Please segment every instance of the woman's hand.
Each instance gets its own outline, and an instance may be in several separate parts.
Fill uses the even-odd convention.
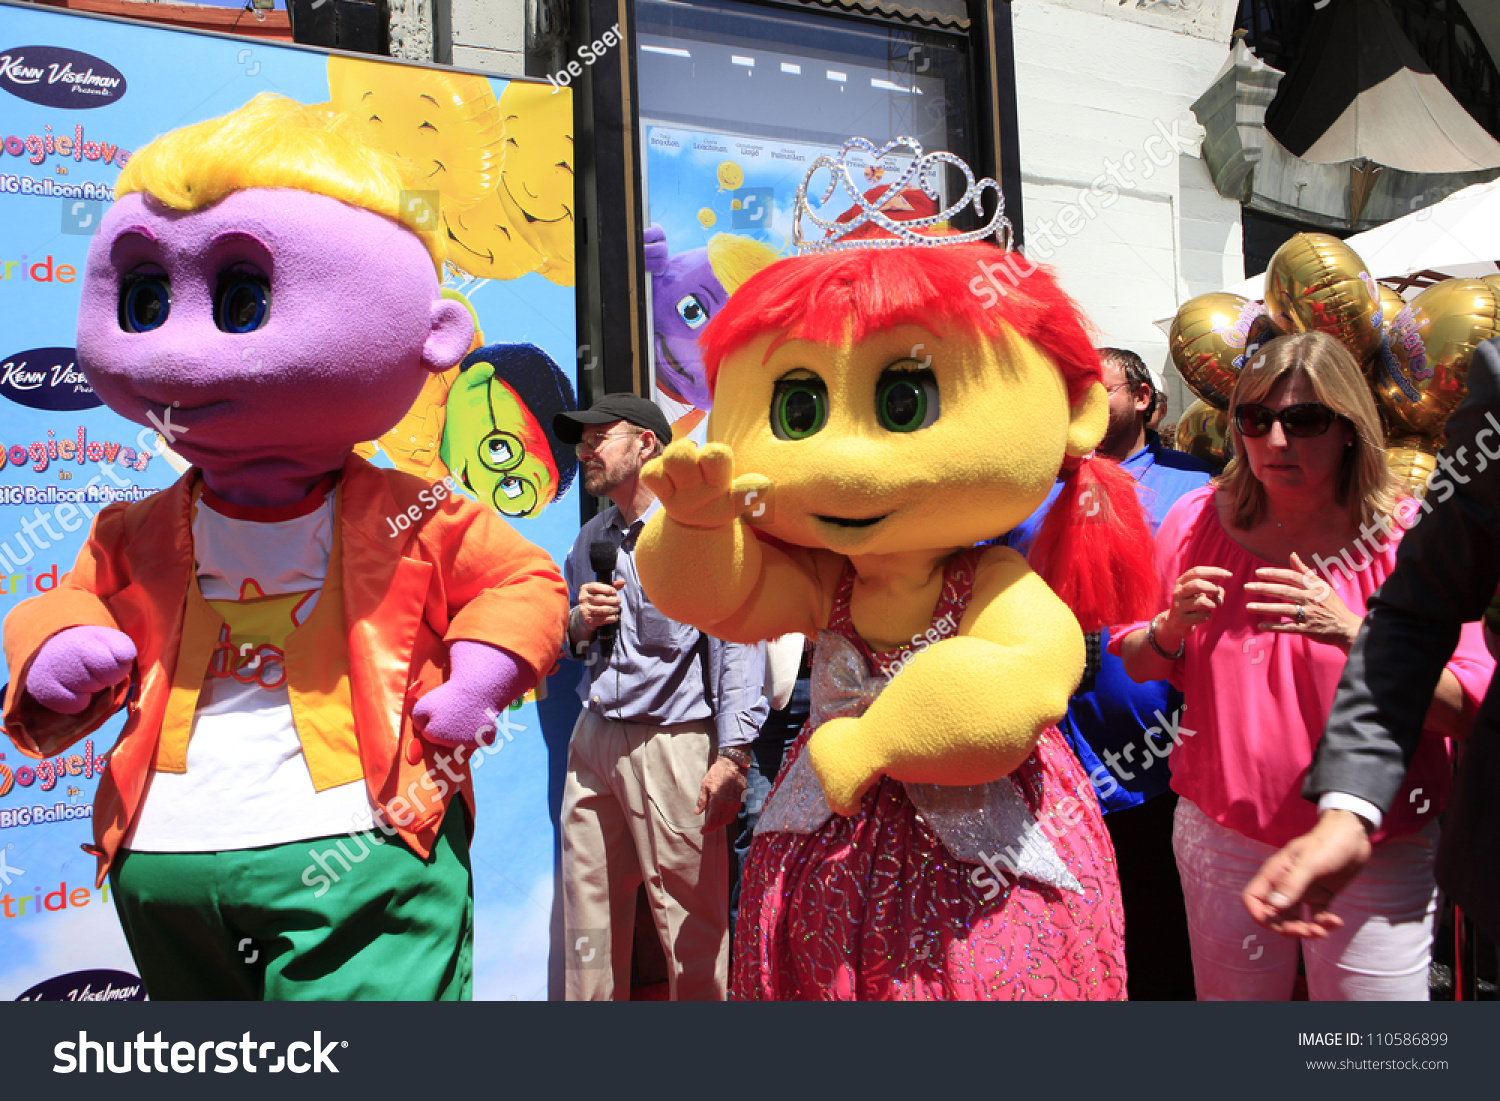
[[[1208,621],[1225,598],[1225,591],[1219,582],[1233,577],[1231,570],[1211,566],[1198,566],[1185,571],[1175,582],[1168,608],[1156,631],[1157,642],[1167,651],[1174,652],[1195,628]]]
[[[1259,630],[1301,634],[1316,641],[1335,646],[1348,653],[1363,620],[1350,611],[1333,588],[1307,568],[1294,552],[1291,557],[1292,569],[1265,567],[1256,571],[1259,581],[1249,582],[1244,586],[1247,593],[1262,597],[1262,601],[1246,602],[1246,611],[1277,617],[1285,617],[1286,622],[1270,620],[1258,624]]]
[[[1154,632],[1133,631],[1123,637],[1120,644],[1120,652],[1127,675],[1139,683],[1165,679],[1173,675],[1177,660],[1173,655],[1182,649],[1189,634],[1199,626],[1209,620],[1225,599],[1225,591],[1220,583],[1233,577],[1232,571],[1215,566],[1196,566],[1182,573],[1175,582],[1167,609],[1153,618]],[[1152,648],[1148,640],[1154,635],[1156,646]]]

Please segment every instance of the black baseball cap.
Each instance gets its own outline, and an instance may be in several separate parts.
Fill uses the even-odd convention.
[[[554,416],[552,424],[554,435],[563,442],[572,445],[580,443],[584,426],[604,424],[621,420],[654,433],[664,446],[672,441],[672,431],[666,416],[655,403],[632,393],[605,394],[587,410],[559,413]]]

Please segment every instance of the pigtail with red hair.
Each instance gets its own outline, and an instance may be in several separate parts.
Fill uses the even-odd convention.
[[[1144,619],[1156,610],[1157,592],[1152,536],[1146,514],[1137,497],[1135,480],[1113,461],[1093,453],[1063,473],[1063,487],[1041,525],[1028,558],[1033,567],[1074,614],[1085,631]]]

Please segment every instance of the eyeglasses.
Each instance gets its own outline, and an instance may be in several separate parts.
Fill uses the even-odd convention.
[[[1324,435],[1340,416],[1335,411],[1317,401],[1291,405],[1277,411],[1258,403],[1243,403],[1234,408],[1235,423],[1245,438],[1260,438],[1266,436],[1276,422],[1280,422],[1288,437],[1309,438]]]
[[[607,441],[618,438],[631,436],[633,433],[628,430],[621,431],[605,433],[592,438],[584,437],[575,445],[575,455],[582,456],[586,451],[597,452]]]

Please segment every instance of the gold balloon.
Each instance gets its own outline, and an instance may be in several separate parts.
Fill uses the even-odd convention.
[[[1175,449],[1194,456],[1221,468],[1227,463],[1229,457],[1228,412],[1216,408],[1201,399],[1190,405],[1177,421],[1173,445]]]
[[[1382,324],[1385,328],[1390,326],[1401,311],[1406,308],[1406,301],[1400,293],[1383,284],[1377,284],[1381,302]]]
[[[1395,489],[1398,494],[1420,499],[1425,495],[1428,478],[1436,469],[1436,455],[1438,448],[1435,440],[1410,437],[1389,443],[1386,452],[1386,463],[1396,482]]]
[[[1240,371],[1249,356],[1276,334],[1266,318],[1264,306],[1240,296],[1221,291],[1195,297],[1182,305],[1172,322],[1169,338],[1171,358],[1185,382],[1199,399],[1218,409],[1226,409]]]
[[[1436,441],[1446,420],[1465,395],[1467,369],[1475,347],[1500,333],[1500,291],[1480,279],[1449,279],[1428,288],[1418,295],[1390,328],[1372,383],[1391,436],[1417,436]]]
[[[1300,233],[1283,244],[1273,256],[1266,274],[1265,305],[1273,324],[1282,332],[1321,331],[1338,338],[1361,362],[1378,351],[1381,343],[1381,298],[1377,285],[1360,259],[1344,242],[1327,234]]]

